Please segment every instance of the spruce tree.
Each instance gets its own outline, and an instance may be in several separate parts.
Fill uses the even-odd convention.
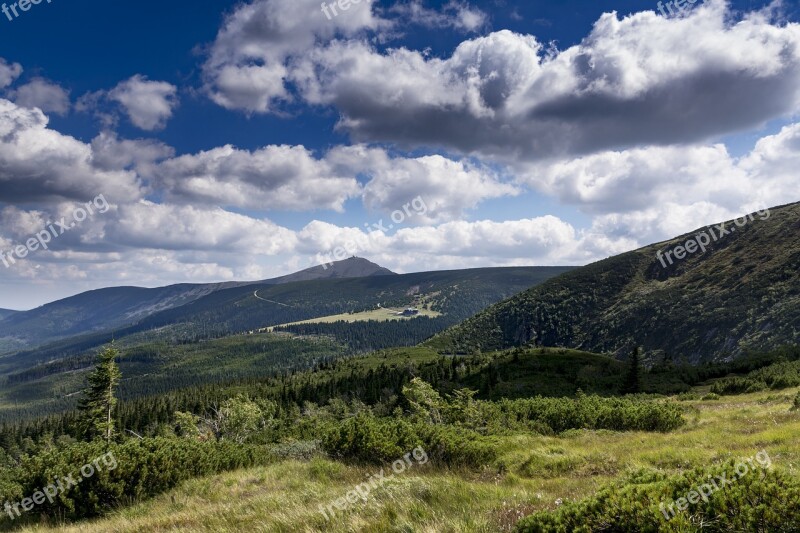
[[[78,407],[82,415],[82,427],[85,436],[89,441],[99,437],[110,442],[114,434],[114,412],[117,402],[115,394],[121,375],[115,360],[119,355],[119,351],[111,343],[99,355],[99,362],[88,378],[88,386],[84,391]]]
[[[635,347],[629,360],[629,364],[623,387],[623,392],[627,394],[634,394],[641,391],[641,364],[640,347]]]

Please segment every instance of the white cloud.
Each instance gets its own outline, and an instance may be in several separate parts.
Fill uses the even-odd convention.
[[[0,99],[0,201],[5,202],[20,202],[65,200],[87,201],[103,193],[107,194],[111,201],[128,201],[141,196],[140,182],[133,172],[100,170],[94,166],[91,146],[48,128],[48,119],[40,110],[21,107],[5,99]]]
[[[137,203],[120,206],[118,218],[105,229],[110,243],[138,248],[180,251],[212,251],[220,256],[226,253],[233,252],[256,255],[274,255],[293,248],[295,240],[294,233],[267,220],[261,220],[215,208],[158,204],[142,200]]]
[[[460,262],[467,265],[564,264],[594,259],[613,249],[613,242],[604,250],[590,255],[581,250],[587,243],[583,235],[566,222],[550,215],[531,219],[515,220],[499,222],[486,220],[473,222],[455,221],[433,226],[405,227],[392,234],[372,229],[341,227],[318,221],[310,223],[298,233],[298,253],[309,255],[313,260],[320,261],[340,247],[354,254],[380,261],[382,265],[404,271],[415,270],[419,271],[452,267]]]
[[[174,108],[178,105],[177,88],[173,85],[166,82],[148,80],[146,77],[138,74],[119,84],[108,93],[108,98],[119,103],[124,109],[130,121],[138,128],[149,131],[163,129],[173,113]]]
[[[401,209],[414,198],[421,197],[427,208],[424,214],[418,213],[410,222],[415,224],[443,222],[463,217],[467,210],[475,208],[485,200],[519,194],[519,189],[513,185],[503,182],[502,177],[487,167],[464,160],[460,161],[449,159],[440,155],[432,155],[413,158],[405,157],[391,157],[383,149],[369,149],[362,146],[333,149],[327,156],[328,160],[371,178],[364,188],[363,197],[364,204],[370,209],[389,212]]]
[[[252,152],[225,146],[196,154],[182,156],[163,162],[153,169],[154,180],[173,201],[241,207],[268,210],[277,209],[300,210],[327,209],[342,211],[345,201],[361,192],[354,174],[340,173],[324,160],[316,159],[310,151],[301,146],[268,146]]]
[[[389,11],[402,17],[406,22],[420,25],[431,28],[453,28],[468,32],[478,31],[486,25],[488,18],[487,14],[478,8],[467,3],[453,0],[444,5],[440,11],[425,7],[423,0],[411,0],[404,2],[400,2],[392,6]]]
[[[168,200],[180,203],[194,203],[261,210],[303,210],[328,209],[342,212],[348,199],[361,196],[365,205],[374,210],[389,212],[399,209],[417,197],[422,197],[428,208],[426,214],[414,217],[413,224],[425,224],[455,219],[487,199],[518,194],[519,188],[503,182],[495,172],[468,161],[456,161],[437,155],[410,158],[390,155],[382,149],[361,146],[337,147],[318,157],[302,146],[270,145],[254,151],[241,150],[228,146],[173,158],[148,167],[144,174],[156,188],[163,191]],[[356,177],[367,181],[363,188]]]
[[[285,64],[293,58],[302,55],[319,41],[327,41],[337,36],[349,37],[357,35],[368,29],[374,30],[388,26],[387,22],[373,15],[371,0],[351,5],[350,9],[329,20],[323,12],[319,0],[257,0],[239,6],[226,19],[209,51],[208,58],[203,67],[207,90],[215,102],[223,107],[261,113],[270,112],[282,101],[290,101],[292,97],[285,84],[289,70]]]
[[[0,57],[0,89],[6,88],[10,85],[19,77],[23,70],[22,66],[18,63],[9,63],[4,59]]]
[[[632,248],[674,237],[702,226],[771,207],[797,201],[800,182],[796,170],[800,164],[800,123],[782,127],[781,132],[761,138],[750,153],[740,158],[733,157],[723,145],[639,148],[623,151],[603,152],[570,160],[519,165],[517,170],[521,181],[541,192],[558,198],[561,203],[573,205],[585,212],[595,215],[591,233],[630,240]]]
[[[578,206],[585,211],[594,213],[629,212],[666,202],[683,202],[696,198],[713,198],[715,202],[731,207],[740,205],[748,199],[751,185],[723,144],[709,146],[651,147],[617,151],[607,151],[568,160],[517,165],[517,174],[521,180],[537,190],[556,197],[563,203]]]
[[[709,0],[685,17],[666,19],[649,10],[620,19],[615,13],[602,15],[583,42],[560,52],[545,47],[534,37],[505,30],[462,42],[449,58],[428,57],[422,52],[396,48],[383,52],[363,41],[337,41],[315,48],[294,71],[299,90],[309,103],[334,106],[343,114],[339,126],[360,141],[386,141],[410,147],[438,147],[510,161],[560,157],[639,145],[666,145],[698,141],[762,124],[769,119],[795,113],[800,102],[800,24],[780,24],[757,12],[737,21],[721,0]]]
[[[47,113],[54,113],[60,115],[65,115],[69,112],[70,104],[69,93],[59,85],[51,82],[42,78],[34,78],[29,82],[12,91],[10,95],[16,104],[24,107],[33,108],[38,108]]]
[[[93,163],[96,167],[106,170],[117,170],[134,168],[140,171],[148,172],[152,164],[174,156],[174,149],[159,141],[152,139],[141,139],[135,140],[119,139],[116,133],[109,131],[104,131],[92,140]]]

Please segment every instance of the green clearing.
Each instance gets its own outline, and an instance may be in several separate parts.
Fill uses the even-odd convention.
[[[305,324],[331,324],[339,322],[351,323],[375,321],[379,322],[396,321],[409,321],[423,316],[431,318],[442,316],[442,313],[428,309],[419,309],[419,314],[415,316],[401,316],[403,308],[383,308],[374,310],[352,313],[344,313],[272,326],[258,330],[260,332],[271,332],[276,328]]]

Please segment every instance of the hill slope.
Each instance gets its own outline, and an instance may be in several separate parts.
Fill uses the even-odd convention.
[[[0,321],[1,321],[10,316],[18,312],[16,311],[5,309],[0,309]]]
[[[727,236],[715,225],[715,236],[704,254],[699,251],[677,261],[673,253],[667,261],[664,254],[696,237],[702,230],[598,262],[563,275],[496,305],[429,341],[429,345],[445,351],[460,352],[498,349],[527,344],[568,347],[601,353],[625,354],[635,346],[642,346],[651,357],[686,357],[692,362],[740,355],[749,349],[766,349],[800,340],[800,203],[771,209],[769,218],[756,217],[740,227],[732,221],[724,223]]]
[[[393,275],[390,271],[361,258],[352,258],[328,265],[314,267],[292,274],[268,280],[249,282],[232,282],[205,284],[181,284],[152,289],[133,287],[118,287],[94,290],[48,304],[30,311],[17,313],[5,320],[0,310],[0,352],[40,345],[46,342],[101,330],[132,324],[161,311],[177,308],[221,290],[252,285],[276,285],[300,281]]]

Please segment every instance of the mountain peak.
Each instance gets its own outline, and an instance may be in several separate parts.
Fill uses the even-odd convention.
[[[377,276],[390,275],[396,275],[395,273],[368,260],[360,257],[353,256],[353,257],[339,261],[324,264],[309,268],[293,274],[280,278],[281,282],[296,281],[304,281],[318,279],[347,278],[353,278]]]

